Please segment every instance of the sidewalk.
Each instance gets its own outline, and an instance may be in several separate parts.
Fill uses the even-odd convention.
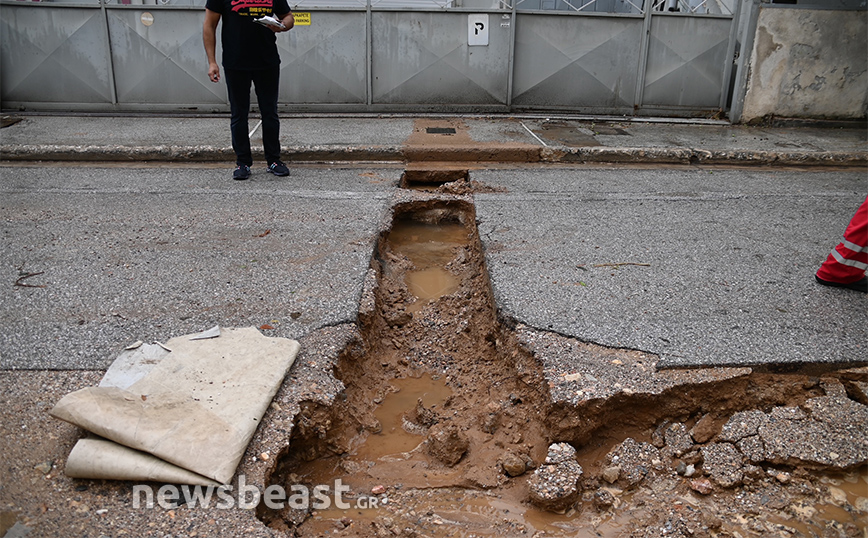
[[[865,166],[868,161],[868,138],[864,129],[798,127],[780,128],[733,126],[725,122],[645,119],[524,116],[471,117],[467,116],[283,116],[280,137],[286,162],[333,162],[436,161],[542,163],[629,163],[771,165],[791,166],[808,165]],[[35,115],[23,115],[20,121],[0,131],[0,154],[3,160],[156,161],[233,161],[227,116],[191,117]],[[261,145],[261,133],[254,118],[250,120],[253,146]]]

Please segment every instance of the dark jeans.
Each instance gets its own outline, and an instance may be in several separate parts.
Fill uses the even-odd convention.
[[[248,117],[250,105],[250,88],[252,82],[256,94],[262,119],[262,135],[265,158],[268,164],[280,160],[279,119],[277,110],[280,68],[276,65],[274,68],[262,70],[244,70],[224,69],[231,111],[231,131],[232,145],[236,155],[236,163],[251,166],[253,162],[249,137]]]

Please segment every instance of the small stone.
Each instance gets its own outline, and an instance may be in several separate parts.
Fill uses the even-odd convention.
[[[51,472],[53,466],[52,462],[43,462],[36,465],[35,464],[34,469],[46,475]]]
[[[773,476],[779,482],[783,484],[787,484],[791,481],[791,477],[790,473],[781,471],[779,472],[774,472]]]
[[[714,488],[710,480],[702,478],[704,479],[695,479],[690,481],[689,485],[692,490],[696,491],[701,494],[707,495],[713,492]]]
[[[694,441],[701,444],[711,440],[717,432],[714,426],[714,417],[710,414],[706,414],[696,423],[690,431],[690,434]]]
[[[441,462],[450,467],[456,465],[462,458],[469,448],[469,442],[465,436],[460,432],[457,426],[451,425],[436,424],[430,429],[427,439],[429,453]]]
[[[632,438],[627,438],[606,455],[608,465],[617,465],[622,469],[618,481],[623,481],[628,488],[635,487],[644,480],[652,472],[654,460],[661,460],[660,451],[649,443],[639,442]]]
[[[377,485],[372,488],[371,493],[374,495],[380,495],[386,492],[386,490],[385,486],[381,485]]]
[[[489,413],[483,421],[482,427],[482,431],[488,434],[493,435],[496,431],[498,427],[499,418],[498,414],[494,413]]]
[[[520,476],[526,472],[526,464],[524,459],[514,454],[508,454],[504,459],[502,466],[507,475],[511,477]]]
[[[753,480],[757,480],[762,478],[765,474],[763,468],[755,465],[748,464],[744,466],[744,476]]]
[[[655,430],[652,434],[651,439],[651,443],[654,447],[658,448],[662,448],[666,445],[665,434],[666,430],[669,426],[671,424],[669,420],[664,420]]]
[[[621,468],[618,466],[611,466],[603,469],[601,476],[607,483],[611,484],[617,481],[620,476]]]
[[[676,469],[676,473],[679,475],[684,476],[686,472],[687,467],[685,463],[681,461],[677,464]]]
[[[695,475],[696,471],[695,465],[691,464],[687,465],[683,476],[687,478],[689,478]]]
[[[736,413],[735,413],[723,427],[719,439],[728,442],[736,442],[747,436],[757,435],[759,429],[769,422],[769,416],[760,410],[750,410]]]
[[[615,503],[615,499],[611,492],[604,489],[598,489],[594,494],[593,501],[594,507],[601,511],[607,510],[612,507]]]
[[[264,452],[259,455],[259,458],[266,461],[270,459],[270,456],[268,452]]]
[[[839,454],[833,451],[829,453],[829,458],[834,461],[835,460],[837,460],[840,456]]]
[[[556,443],[551,445],[550,444],[545,462],[548,465],[557,464],[569,461],[575,461],[576,455],[576,449],[567,443]]]

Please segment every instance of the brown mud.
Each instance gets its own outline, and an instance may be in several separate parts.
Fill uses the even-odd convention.
[[[269,510],[261,504],[256,515],[270,527],[293,536],[705,536],[867,536],[868,485],[864,463],[832,473],[822,465],[793,466],[756,461],[734,485],[700,491],[705,476],[701,454],[737,411],[797,408],[828,393],[825,387],[852,374],[828,374],[824,382],[805,374],[742,373],[696,383],[692,373],[673,372],[671,387],[654,393],[623,391],[608,397],[571,402],[553,398],[554,385],[539,359],[522,343],[514,325],[497,317],[471,199],[434,194],[393,208],[392,227],[382,234],[371,266],[377,277],[372,306],[359,314],[360,341],[342,350],[333,374],[345,387],[332,406],[303,401],[286,449],[279,455],[266,485],[333,484],[339,479],[349,487],[350,508]],[[563,513],[548,512],[529,504],[528,478],[545,460],[548,446],[555,442],[571,443],[583,470],[581,499]],[[455,182],[438,192],[474,192],[466,171],[438,171],[405,177],[405,185]],[[618,364],[641,352],[610,349],[573,341],[575,348]],[[613,462],[629,460],[636,445],[652,455],[634,465],[643,475],[634,482],[624,462],[612,478]],[[677,451],[675,430],[697,432]],[[697,468],[694,477],[683,475],[685,463]]]

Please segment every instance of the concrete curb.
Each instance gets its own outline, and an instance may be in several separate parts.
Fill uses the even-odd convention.
[[[544,148],[542,158],[543,162],[566,163],[630,163],[748,165],[766,166],[770,165],[809,166],[866,166],[868,162],[868,152],[839,152],[821,151],[787,152],[734,150],[728,151],[695,149],[680,147],[665,148],[589,147],[585,148]]]
[[[515,146],[482,147],[450,146],[446,147],[414,146],[355,147],[337,146],[283,147],[284,159],[291,162],[338,162],[345,161],[368,162],[400,161],[407,162],[451,162],[552,163],[594,164],[599,163],[664,164],[698,164],[755,166],[844,166],[863,167],[868,165],[868,152],[798,151],[789,152],[734,150],[707,150],[682,147],[655,148],[607,147],[533,147],[519,145]],[[187,161],[215,161],[230,162],[236,159],[231,147],[201,146],[45,145],[0,145],[0,161],[76,161],[119,162],[154,161],[180,162]]]

